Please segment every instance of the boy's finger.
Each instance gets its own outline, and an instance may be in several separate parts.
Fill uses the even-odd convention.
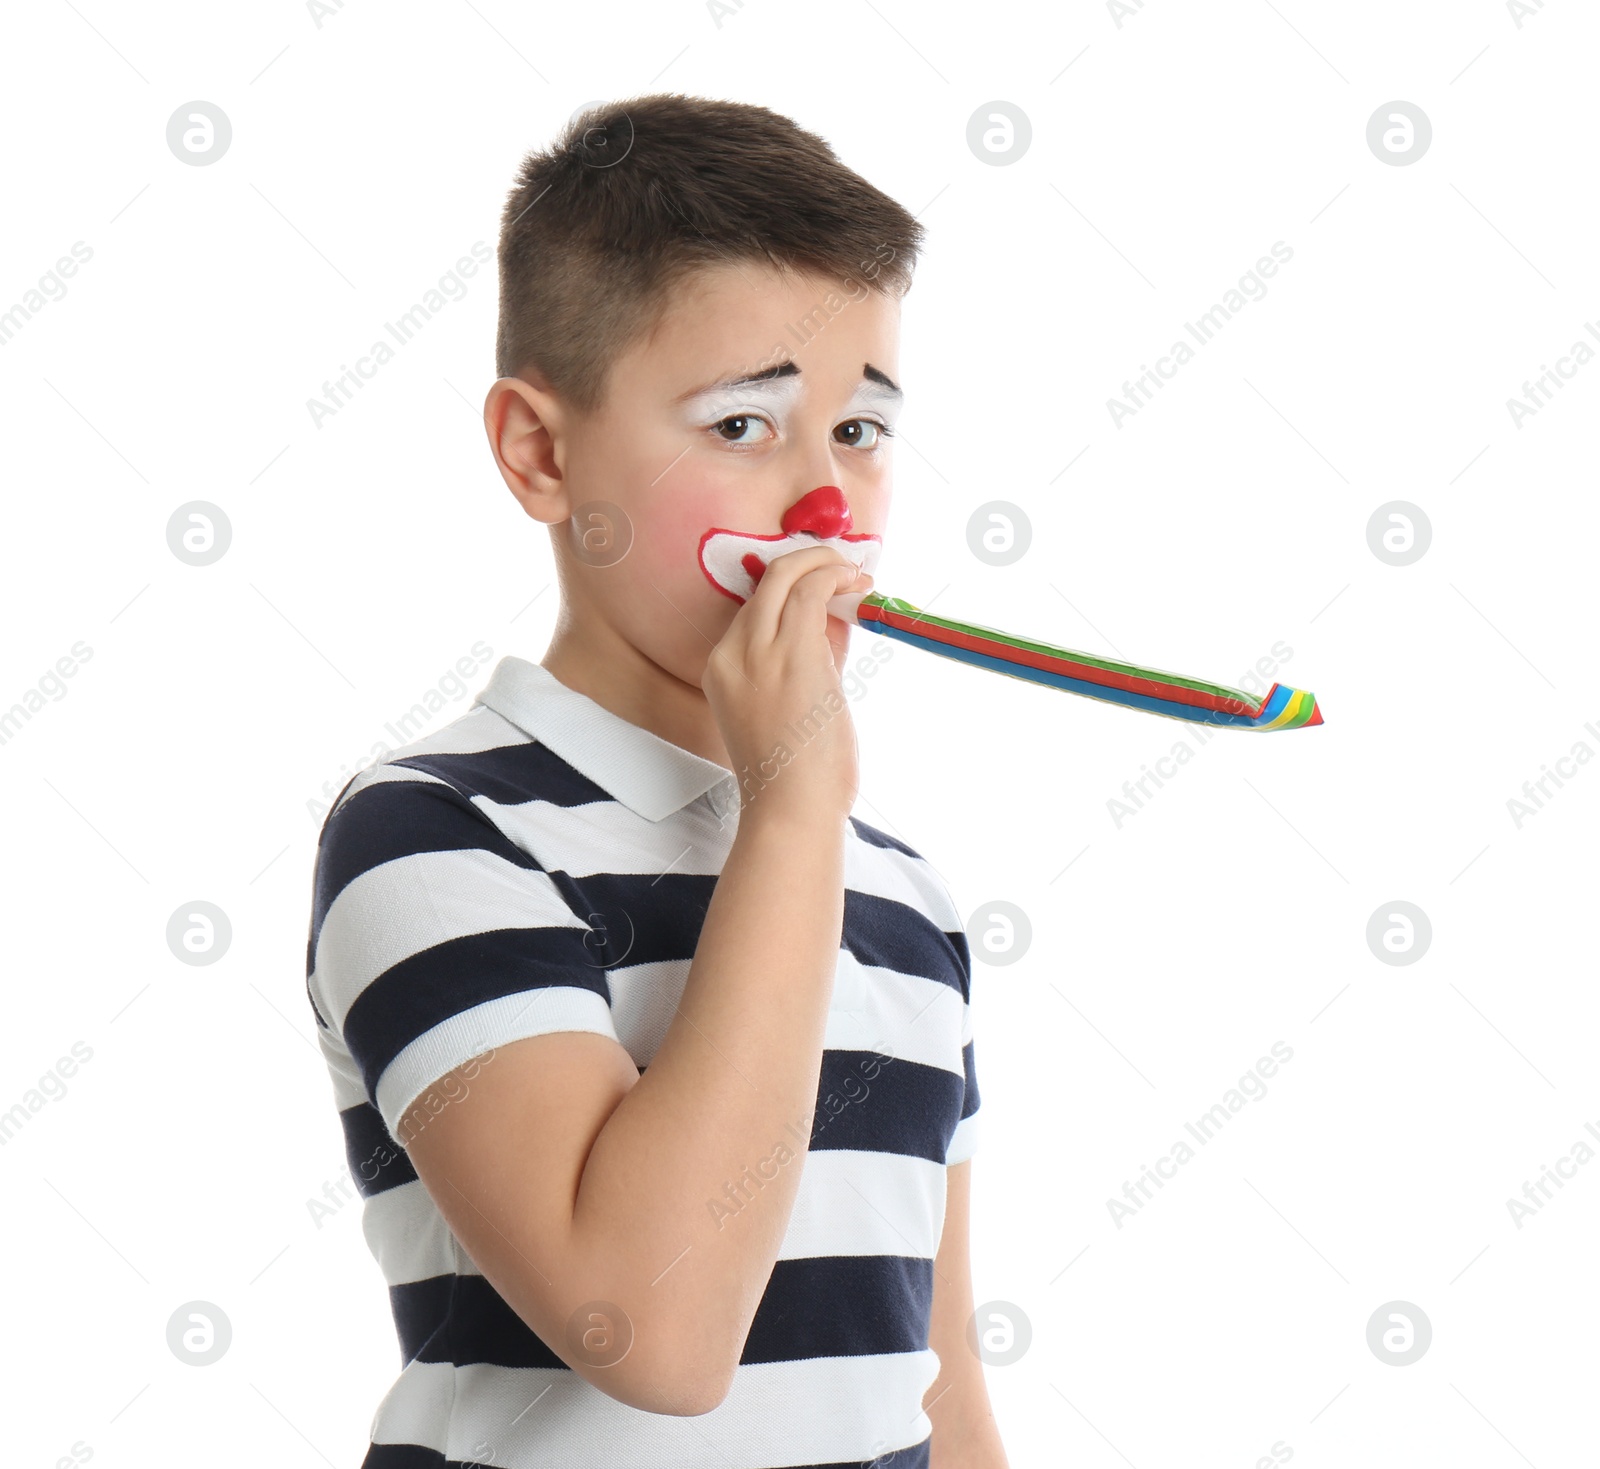
[[[811,637],[817,631],[828,631],[829,618],[826,608],[827,601],[856,579],[855,568],[824,565],[803,573],[795,582],[782,605],[775,637],[779,639]]]
[[[797,582],[810,572],[829,567],[838,567],[835,583],[828,588],[827,595],[833,595],[845,588],[854,577],[857,568],[832,547],[817,546],[786,553],[769,563],[740,616],[745,619],[748,638],[758,646],[768,646],[778,634],[783,608]]]

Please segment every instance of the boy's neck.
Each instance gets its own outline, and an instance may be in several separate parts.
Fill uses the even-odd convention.
[[[667,741],[726,768],[732,769],[717,722],[701,689],[678,678],[652,661],[608,626],[591,621],[582,626],[563,616],[540,664],[562,684],[586,696],[609,711]]]

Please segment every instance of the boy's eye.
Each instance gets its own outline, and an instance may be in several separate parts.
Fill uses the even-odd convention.
[[[882,439],[891,435],[892,431],[885,425],[870,419],[854,419],[839,425],[835,430],[835,436],[847,446],[872,450],[880,446]]]
[[[766,420],[754,415],[739,414],[726,417],[711,426],[713,430],[724,442],[749,444],[759,441],[746,436],[751,427],[759,426],[768,426]]]

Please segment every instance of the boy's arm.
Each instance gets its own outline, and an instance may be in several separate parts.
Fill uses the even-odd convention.
[[[924,1409],[934,1425],[931,1441],[930,1469],[1010,1469],[988,1398],[981,1359],[974,1354],[967,1338],[967,1325],[975,1310],[970,1264],[970,1190],[971,1158],[946,1168],[947,1194],[945,1221],[935,1263],[929,1345],[940,1357],[940,1372],[924,1400]]]
[[[831,632],[824,601],[860,578],[856,566],[821,546],[781,556],[769,567],[708,663],[702,682],[737,770],[767,762],[784,734],[819,704],[842,707],[745,807],[709,903],[677,1012],[642,1076],[618,1041],[606,1035],[532,1034],[498,1048],[460,1100],[439,1110],[408,1145],[415,1168],[456,1237],[509,1305],[574,1371],[629,1406],[684,1416],[709,1412],[726,1397],[790,1222],[816,1109],[823,1047],[843,929],[844,847],[856,781],[854,728],[837,690],[843,624]],[[619,1332],[633,1343],[619,1359]]]
[[[498,1047],[467,1084],[432,1089],[461,1098],[438,1110],[407,1144],[413,1164],[452,1230],[495,1289],[566,1364],[614,1398],[647,1411],[687,1415],[709,1412],[724,1399],[787,1229],[801,1174],[793,1123],[809,1136],[843,918],[843,823],[826,813],[815,819],[762,811],[759,799],[745,812],[711,899],[677,1014],[642,1077],[623,1046],[605,1036],[573,1031],[534,1036]],[[788,1144],[788,1161],[751,1190],[748,1173]],[[631,1335],[632,1347],[616,1362],[616,1345]]]

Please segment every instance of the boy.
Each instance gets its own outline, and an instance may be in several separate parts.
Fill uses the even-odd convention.
[[[900,303],[923,231],[911,215],[841,164],[823,141],[763,107],[656,94],[583,113],[549,152],[527,157],[502,215],[497,373],[484,413],[496,465],[527,515],[549,526],[563,599],[543,662],[504,656],[468,713],[351,779],[324,823],[317,860],[307,979],[372,1247],[388,1282],[404,1367],[372,1422],[368,1469],[510,1466],[1005,1469],[974,1349],[966,1213],[976,1108],[968,944],[945,884],[917,852],[854,817],[857,742],[841,686],[850,630],[827,602],[868,589],[888,510]]]

